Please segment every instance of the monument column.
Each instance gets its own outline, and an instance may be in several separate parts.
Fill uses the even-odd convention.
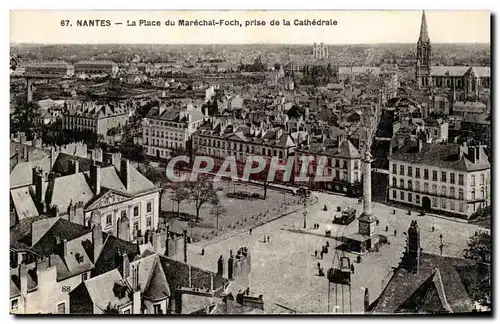
[[[367,216],[373,215],[372,214],[371,189],[371,164],[373,161],[371,154],[368,152],[366,152],[364,157],[363,157],[362,161],[364,165],[363,186],[363,214]]]

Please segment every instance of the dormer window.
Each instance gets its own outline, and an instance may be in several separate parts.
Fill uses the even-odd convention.
[[[81,253],[76,253],[75,256],[76,261],[80,264],[81,263],[83,263],[84,259],[83,255],[79,254]]]

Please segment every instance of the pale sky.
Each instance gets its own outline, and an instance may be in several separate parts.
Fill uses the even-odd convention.
[[[261,43],[292,44],[308,44],[323,42],[327,44],[411,43],[417,42],[421,20],[421,11],[27,11],[11,11],[10,20],[10,43],[37,43],[70,44],[83,43],[97,44],[108,43],[177,44],[238,44]],[[432,43],[490,43],[490,11],[426,11],[428,30]],[[180,19],[191,20],[197,19],[214,20],[224,19],[228,21],[235,19],[242,24],[253,19],[266,21],[266,27],[196,27],[164,26],[165,20],[172,20],[176,22]],[[295,19],[331,19],[337,21],[337,26],[293,26]],[[79,19],[93,20],[98,19],[111,20],[111,27],[76,27]],[[138,24],[140,19],[160,21],[161,27],[127,27],[127,20],[134,21]],[[269,26],[274,18],[280,22],[280,26]],[[61,26],[61,20],[69,20],[70,27]],[[291,20],[291,26],[283,26],[283,19]],[[119,21],[124,25],[114,25]]]

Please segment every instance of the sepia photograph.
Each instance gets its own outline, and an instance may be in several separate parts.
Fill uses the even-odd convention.
[[[412,10],[290,11],[278,10],[160,11],[10,10],[10,23],[10,178],[9,182],[10,212],[10,315],[222,316],[231,315],[460,315],[492,316],[492,144],[491,15],[489,11]]]

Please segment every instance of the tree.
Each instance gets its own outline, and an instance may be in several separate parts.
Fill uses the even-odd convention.
[[[219,229],[219,216],[225,213],[227,211],[226,210],[221,204],[220,200],[217,195],[215,195],[212,200],[211,203],[213,206],[211,211],[210,214],[216,216],[216,228]]]
[[[490,266],[492,254],[492,243],[491,234],[487,232],[477,232],[475,235],[469,238],[468,247],[464,252],[464,257]],[[486,308],[491,309],[491,298],[492,294],[491,289],[491,272],[486,275],[486,277],[473,283],[471,288],[471,294],[474,300],[476,301]],[[489,271],[491,271],[490,267]]]
[[[197,181],[190,181],[186,183],[186,187],[188,188],[189,192],[189,200],[195,203],[196,213],[196,221],[199,222],[199,212],[201,208],[205,203],[213,200],[216,195],[216,192],[211,181],[206,176],[198,177]]]
[[[477,234],[469,238],[468,248],[464,250],[464,256],[465,258],[474,260],[478,262],[487,263],[491,263],[492,249],[492,241],[490,233],[486,232],[478,232]]]
[[[185,185],[184,183],[176,183],[174,186],[173,190],[173,195],[172,200],[177,202],[177,211],[178,217],[180,214],[180,203],[183,201],[188,199],[190,193],[188,189]]]
[[[11,132],[31,132],[35,127],[34,120],[39,114],[39,107],[37,103],[33,102],[29,102],[25,103],[22,103],[16,106],[14,111],[11,115],[11,122],[10,124],[11,128]]]

